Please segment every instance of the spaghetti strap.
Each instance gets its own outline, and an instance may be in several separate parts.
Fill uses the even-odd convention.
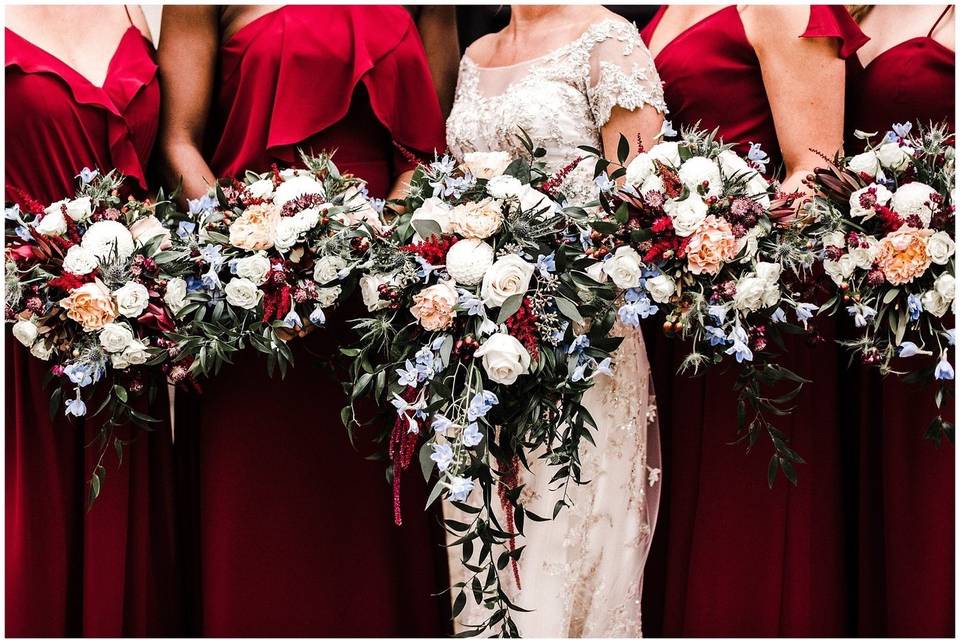
[[[931,28],[927,35],[927,38],[932,38],[933,34],[943,19],[953,7],[953,5],[947,5],[936,21]]]
[[[123,3],[123,7],[127,16],[130,26],[135,26],[129,11],[128,5],[124,4]]]

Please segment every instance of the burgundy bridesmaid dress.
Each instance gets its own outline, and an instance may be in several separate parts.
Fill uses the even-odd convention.
[[[861,585],[857,604],[861,622],[857,630],[860,635],[915,636],[946,636],[954,634],[954,499],[955,447],[947,442],[938,448],[921,437],[934,414],[934,386],[920,387],[892,378],[884,379],[874,370],[855,365],[844,381],[844,389],[859,401],[850,405],[848,425],[859,425],[859,431],[850,430],[851,454],[847,482],[857,490],[859,543],[858,571]],[[926,36],[909,39],[887,49],[863,67],[857,55],[849,57],[846,120],[846,147],[857,152],[864,143],[852,135],[855,130],[884,133],[896,122],[948,122],[952,130],[955,125],[955,53],[929,36],[946,14],[946,10]],[[946,418],[953,419],[953,410],[948,408]]]
[[[838,486],[840,475],[837,377],[841,364],[839,352],[828,343],[811,350],[802,340],[788,341],[789,350],[780,362],[804,377],[817,380],[799,394],[793,415],[773,419],[808,463],[798,467],[800,485],[793,487],[780,475],[773,490],[767,487],[766,468],[772,448],[764,435],[750,454],[737,442],[735,375],[715,370],[697,378],[675,375],[682,358],[682,345],[655,330],[646,339],[654,374],[662,433],[664,480],[661,514],[646,575],[644,624],[649,632],[671,636],[717,636],[842,635],[846,607],[843,579],[843,540],[835,535],[844,516]],[[655,58],[674,126],[689,125],[720,129],[718,135],[744,153],[751,143],[760,143],[769,156],[772,171],[783,162],[758,58],[747,38],[737,6],[726,6],[686,29],[662,49]],[[840,57],[850,56],[866,39],[843,7],[812,6],[806,32],[783,37],[824,37],[838,40]],[[648,44],[666,9],[662,7],[641,34]]]
[[[339,414],[347,399],[333,372],[332,358],[350,338],[342,309],[330,325],[291,343],[297,361],[284,380],[268,377],[263,356],[246,352],[214,379],[206,382],[200,398],[178,398],[177,436],[192,439],[186,493],[194,503],[197,530],[200,633],[204,635],[357,636],[435,636],[450,633],[447,597],[435,595],[447,587],[442,532],[433,515],[424,513],[426,491],[418,469],[404,483],[402,528],[393,525],[391,489],[385,478],[386,463],[363,459],[370,450],[369,435],[360,433],[358,451],[351,446]],[[284,6],[249,23],[222,44],[207,156],[214,174],[220,177],[299,164],[296,149],[336,151],[337,167],[366,179],[372,196],[384,197],[398,174],[412,167],[393,146],[394,142],[428,157],[443,146],[442,117],[419,36],[410,17],[402,7]]]
[[[94,466],[95,449],[85,446],[95,434],[93,421],[67,421],[62,415],[49,419],[49,392],[43,383],[47,367],[14,341],[7,330],[6,339],[6,474],[6,632],[8,636],[119,635],[166,635],[179,633],[173,500],[173,461],[168,424],[159,425],[154,433],[139,432],[118,467],[115,456],[108,455],[106,482],[94,507],[86,512],[86,481]],[[5,200],[17,201],[23,191],[44,204],[75,195],[77,174],[82,168],[117,169],[128,176],[132,192],[146,191],[145,168],[155,137],[160,104],[153,45],[131,24],[116,48],[102,86],[96,86],[60,59],[6,29]],[[166,416],[165,395],[153,410],[157,416]]]

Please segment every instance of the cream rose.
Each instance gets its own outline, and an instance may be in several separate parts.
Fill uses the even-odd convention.
[[[955,244],[949,233],[942,231],[938,231],[931,236],[927,243],[927,252],[932,262],[939,265],[946,265],[955,252]]]
[[[35,224],[35,229],[39,234],[49,236],[59,236],[65,234],[67,230],[67,225],[64,215],[59,211],[55,211],[50,213],[45,213],[43,217]]]
[[[694,156],[683,162],[678,171],[678,176],[681,182],[694,194],[700,194],[702,188],[704,197],[718,196],[722,189],[722,180],[719,167],[716,162],[706,157]]]
[[[757,173],[753,168],[749,166],[745,160],[736,153],[728,149],[719,153],[717,161],[724,176],[728,178],[741,178],[753,175]]]
[[[692,193],[682,201],[668,200],[665,209],[667,213],[672,219],[675,232],[678,237],[686,237],[692,235],[700,226],[706,218],[708,207],[699,195]]]
[[[315,262],[313,279],[320,284],[327,284],[338,279],[340,271],[347,267],[347,262],[342,258],[338,256],[324,256]]]
[[[841,284],[852,276],[857,266],[857,261],[855,257],[849,254],[844,254],[837,260],[824,259],[823,266],[825,271],[837,285]]]
[[[598,283],[606,283],[608,276],[604,269],[604,264],[601,262],[596,262],[585,269],[586,274]]]
[[[625,289],[639,287],[642,274],[642,257],[631,247],[625,245],[618,248],[612,257],[603,262],[603,269],[618,288]]]
[[[101,263],[110,260],[115,256],[120,260],[127,260],[134,252],[134,240],[130,231],[118,221],[103,220],[93,224],[88,228],[81,241],[81,246],[97,256]]]
[[[941,317],[949,310],[951,301],[944,298],[935,290],[927,290],[921,297],[921,302],[925,310],[936,317]]]
[[[116,369],[125,369],[131,365],[136,366],[145,364],[149,358],[149,354],[144,344],[138,341],[133,341],[123,352],[111,355],[111,364]]]
[[[92,214],[92,202],[90,197],[82,197],[74,200],[65,199],[54,203],[44,209],[44,213],[48,215],[55,212],[60,213],[65,212],[73,221],[82,222],[88,220]]]
[[[870,177],[875,177],[880,170],[880,163],[875,153],[871,151],[867,151],[850,158],[847,165],[850,170],[858,174],[865,174]]]
[[[149,293],[145,286],[130,280],[114,292],[115,297],[119,313],[126,317],[135,318],[140,316],[148,306],[149,302]]]
[[[187,285],[185,280],[181,278],[173,278],[167,281],[165,293],[163,299],[170,309],[175,315],[186,306]]]
[[[255,309],[260,302],[263,296],[263,292],[259,289],[255,283],[248,279],[240,277],[235,277],[228,282],[224,289],[225,296],[228,303],[232,305],[243,309],[250,310]]]
[[[413,305],[410,310],[412,315],[419,320],[424,329],[428,331],[441,331],[449,327],[456,315],[455,306],[460,298],[452,281],[447,280],[426,288],[413,297]]]
[[[286,180],[276,187],[274,194],[274,205],[280,207],[297,198],[307,195],[324,195],[323,185],[311,176],[307,175],[296,175]]]
[[[512,385],[520,375],[526,374],[529,370],[531,359],[530,355],[520,342],[515,338],[507,334],[498,333],[490,336],[474,353],[475,357],[482,357],[482,364],[487,374],[493,382],[505,385]]]
[[[342,292],[341,286],[337,285],[336,286],[319,288],[317,291],[317,301],[320,306],[326,308],[336,304]]]
[[[274,243],[275,228],[280,219],[280,209],[271,205],[255,205],[248,208],[235,220],[229,226],[229,242],[235,247],[251,251],[265,250],[273,247]]]
[[[877,158],[882,167],[896,171],[905,168],[912,158],[913,150],[908,147],[903,147],[894,142],[889,142],[881,145],[877,148],[876,153]]]
[[[93,272],[99,265],[99,261],[93,253],[79,245],[73,245],[68,249],[63,261],[63,269],[67,272],[79,276],[86,275]]]
[[[285,252],[294,246],[297,242],[299,237],[299,233],[297,221],[292,217],[281,217],[276,226],[274,232],[274,246],[278,251]]]
[[[449,250],[446,257],[446,268],[449,275],[459,284],[467,286],[475,285],[483,280],[484,275],[494,262],[494,252],[493,247],[479,239],[464,239],[455,243]]]
[[[668,276],[662,273],[652,278],[648,278],[645,282],[645,287],[655,302],[660,303],[667,303],[676,290],[676,286],[673,280]]]
[[[362,299],[369,312],[380,310],[389,306],[389,302],[380,298],[380,287],[390,283],[389,279],[380,274],[368,274],[361,277],[359,283]]]
[[[99,338],[100,344],[104,351],[111,353],[121,353],[134,339],[134,335],[127,325],[122,323],[109,323],[100,331]]]
[[[26,347],[31,347],[37,339],[39,334],[38,327],[32,321],[26,320],[18,320],[14,325],[12,329],[13,336],[22,344]]]
[[[263,284],[267,280],[271,267],[271,263],[265,252],[261,251],[252,255],[242,258],[237,259],[235,263],[235,270],[237,276],[248,279],[258,286]]]
[[[734,307],[742,311],[755,311],[763,307],[768,307],[776,305],[780,299],[779,279],[781,271],[780,265],[760,262],[755,267],[756,273],[743,278],[738,282],[734,300]]]
[[[458,205],[453,208],[450,216],[451,230],[465,238],[480,239],[485,239],[493,235],[501,228],[503,221],[503,216],[501,212],[501,202],[488,198],[480,202],[470,202]]]
[[[59,301],[60,306],[66,310],[68,317],[81,325],[84,330],[88,332],[98,330],[115,319],[118,315],[116,305],[109,289],[100,280],[85,284],[72,291],[68,297]]]
[[[483,276],[480,295],[487,307],[500,307],[506,299],[514,295],[527,293],[531,279],[536,267],[516,254],[510,254],[496,260]]]
[[[30,354],[41,360],[46,361],[50,359],[53,351],[53,344],[49,341],[41,339],[34,342],[30,349]]]
[[[503,174],[506,169],[512,160],[508,153],[500,151],[492,152],[471,152],[464,155],[461,166],[478,178],[489,179]]]
[[[451,214],[452,208],[447,204],[438,198],[434,197],[426,198],[420,207],[414,211],[411,217],[411,224],[421,221],[427,221],[436,223],[440,230],[440,234],[446,234],[451,232]],[[416,240],[422,240],[418,231]]]
[[[135,242],[143,246],[156,237],[162,238],[158,248],[161,250],[168,250],[172,245],[170,231],[163,226],[155,215],[148,215],[140,218],[130,226],[130,231]]]
[[[934,284],[934,290],[944,299],[948,301],[953,301],[956,295],[956,282],[954,276],[948,273],[942,273],[937,279]]]

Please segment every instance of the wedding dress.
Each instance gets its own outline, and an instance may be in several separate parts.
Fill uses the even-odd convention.
[[[641,635],[641,596],[643,571],[656,520],[659,497],[660,457],[656,408],[645,349],[640,331],[618,325],[615,332],[626,337],[616,356],[613,377],[600,377],[583,401],[598,425],[595,447],[584,442],[582,454],[582,478],[590,483],[572,486],[569,496],[572,507],[563,509],[556,520],[540,523],[527,521],[517,545],[527,545],[519,562],[520,590],[506,570],[504,585],[512,601],[532,612],[513,615],[521,635],[534,637],[633,636]],[[517,134],[522,127],[537,146],[545,148],[547,171],[555,172],[586,153],[578,149],[582,144],[601,149],[601,131],[616,105],[629,111],[649,105],[666,112],[661,84],[651,58],[634,25],[616,18],[593,23],[579,38],[539,58],[504,67],[480,67],[466,55],[461,62],[455,102],[447,123],[447,146],[456,158],[470,151],[524,151]],[[547,487],[551,472],[545,462],[530,455],[531,471],[521,469],[520,483],[526,485],[520,499],[529,509],[548,517],[558,496]],[[594,163],[585,161],[569,174],[561,188],[570,204],[582,204],[595,199]],[[485,620],[490,614],[470,597],[458,621],[468,624]],[[465,580],[459,546],[450,548],[451,583]],[[446,518],[464,519],[464,514],[446,504]]]

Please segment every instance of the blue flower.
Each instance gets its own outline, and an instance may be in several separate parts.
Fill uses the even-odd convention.
[[[449,174],[453,172],[456,167],[456,161],[449,155],[444,155],[439,159],[430,164],[430,169],[438,173],[445,174]]]
[[[581,353],[590,346],[590,342],[588,336],[584,334],[581,334],[572,342],[567,351],[568,354]]]
[[[727,340],[725,333],[721,328],[708,326],[705,328],[710,346],[718,346],[726,344]]]
[[[909,317],[912,322],[918,320],[923,310],[923,306],[920,297],[914,294],[909,294],[907,300]]]
[[[405,369],[399,369],[395,370],[398,376],[398,383],[401,385],[416,388],[419,382],[419,372],[414,364],[410,360],[406,360],[405,365]]]
[[[795,311],[797,318],[804,326],[806,329],[808,321],[813,317],[815,311],[816,311],[820,308],[816,305],[811,303],[800,303],[796,306]]]
[[[446,443],[432,443],[433,451],[430,456],[430,459],[434,461],[440,471],[444,471],[453,463],[453,454],[451,446]]]
[[[662,138],[668,138],[676,136],[677,132],[674,128],[670,120],[664,120],[661,126],[660,132],[657,135]]]
[[[461,438],[465,446],[472,447],[480,443],[483,438],[483,434],[479,430],[477,423],[471,422],[462,433]]]
[[[956,329],[952,328],[944,332],[944,334],[950,346],[955,346],[955,330]]]
[[[954,370],[947,358],[947,352],[945,349],[942,353],[940,361],[935,370],[935,378],[938,380],[954,380]]]
[[[786,314],[782,308],[778,307],[771,315],[771,321],[777,323],[782,323],[787,321]]]
[[[20,220],[20,208],[18,204],[14,204],[13,206],[7,207],[5,209],[5,220],[16,221]]]
[[[32,235],[28,227],[22,225],[18,225],[15,229],[16,234],[23,242],[29,242],[33,240]]]
[[[900,138],[906,138],[910,133],[912,129],[912,123],[908,122],[902,123],[896,123],[892,125],[892,129],[895,134]]]
[[[91,170],[89,167],[84,167],[76,177],[80,179],[83,186],[85,186],[89,184],[99,175],[99,171],[95,169]]]
[[[469,496],[474,486],[474,480],[455,476],[450,479],[450,484],[448,485],[449,493],[448,499],[453,502],[464,502]]]
[[[200,257],[214,268],[218,268],[222,266],[225,260],[225,257],[221,255],[221,245],[207,244],[200,249]]]
[[[471,423],[479,418],[485,416],[493,406],[500,404],[497,396],[492,392],[486,390],[476,395],[472,398],[468,408],[468,419]]]
[[[861,328],[865,327],[872,318],[876,316],[876,310],[862,303],[855,303],[855,304],[847,307],[848,314],[854,318],[855,327]]]
[[[594,179],[594,182],[598,190],[603,193],[612,193],[617,185],[615,181],[611,179],[606,172],[603,172]]]
[[[891,143],[895,143],[899,141],[899,138],[896,132],[892,131],[887,131],[881,141],[882,144]]]
[[[633,303],[638,301],[641,299],[646,297],[644,290],[638,287],[639,288],[631,288],[626,290],[624,297],[626,302]]]
[[[196,216],[214,209],[217,203],[216,200],[208,195],[206,195],[199,199],[195,199],[187,200],[188,208],[188,213],[193,216]]]
[[[85,404],[79,396],[75,399],[67,399],[65,405],[65,415],[79,417],[83,417],[87,412],[87,408]]]
[[[640,319],[638,310],[636,304],[625,304],[618,309],[618,318],[624,325],[636,328],[640,326]]]
[[[302,321],[299,315],[295,310],[291,309],[286,315],[282,321],[285,326],[292,329],[295,328],[299,329],[302,328]]]
[[[96,371],[92,364],[76,362],[68,365],[64,369],[64,373],[72,383],[81,387],[89,385],[96,381],[100,377],[94,378]]]
[[[547,273],[551,273],[556,271],[555,255],[552,253],[546,256],[542,255],[537,258],[536,268],[545,278]]]
[[[748,340],[748,336],[742,327],[738,325],[732,329],[727,339],[733,343],[724,353],[735,356],[738,363],[742,363],[745,360],[749,362],[753,360],[753,355],[747,344]]]
[[[570,379],[573,382],[578,382],[584,379],[586,370],[590,363],[591,362],[587,361],[576,366],[571,374]]]
[[[761,149],[761,143],[750,143],[750,147],[747,155],[747,159],[761,166],[764,172],[769,161],[769,157],[767,153]]]
[[[613,375],[612,366],[612,360],[610,357],[606,357],[596,365],[596,368],[592,376],[602,375],[611,376]]]
[[[193,293],[197,292],[203,289],[202,279],[195,276],[188,276],[186,279],[188,292]]]
[[[218,290],[222,288],[222,283],[213,265],[211,265],[210,269],[201,277],[201,281],[204,287],[210,290]]]
[[[458,302],[461,308],[471,316],[484,316],[485,314],[483,300],[467,291],[461,289],[459,292],[459,298]]]
[[[324,311],[320,306],[316,306],[309,316],[310,323],[316,326],[323,326],[326,320]]]
[[[453,422],[441,414],[437,414],[433,419],[431,424],[434,431],[439,434],[445,434],[448,429],[455,426]]]
[[[424,259],[422,256],[417,255],[416,258],[419,267],[416,273],[418,277],[422,278],[424,282],[428,282],[430,277],[437,268]],[[343,280],[343,277],[339,278]]]
[[[717,322],[722,324],[725,320],[726,315],[728,311],[728,307],[724,305],[709,305],[707,308],[707,313],[717,321]]]
[[[192,222],[185,221],[181,221],[178,225],[177,235],[182,239],[186,239],[192,235],[195,231],[197,227],[196,223]]]
[[[899,357],[904,358],[911,357],[917,355],[931,355],[930,351],[923,350],[913,342],[909,341],[903,341],[900,346],[898,353]]]

